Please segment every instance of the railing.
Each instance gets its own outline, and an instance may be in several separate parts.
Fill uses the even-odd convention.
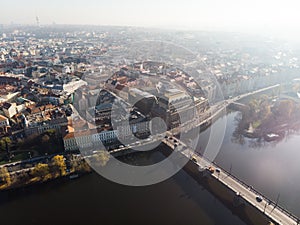
[[[216,167],[221,169],[223,173],[224,173],[228,176],[229,176],[235,180],[240,184],[246,188],[250,191],[251,191],[256,195],[260,196],[266,200],[266,203],[267,201],[269,205],[274,206],[274,210],[276,208],[286,215],[287,216],[299,224],[300,223],[300,219],[295,215],[285,209],[281,206],[277,204],[272,200],[267,197],[263,194],[246,183],[239,178],[232,174],[227,172],[226,170],[218,165],[214,162],[211,163]],[[209,159],[196,152],[193,153],[203,158],[209,162]]]

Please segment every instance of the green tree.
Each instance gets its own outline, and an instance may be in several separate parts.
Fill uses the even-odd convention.
[[[271,115],[271,106],[267,95],[261,95],[259,98],[251,100],[249,103],[249,112],[247,116],[250,117],[249,120],[250,121],[264,120],[265,119]]]
[[[11,142],[11,139],[8,137],[4,137],[0,139],[0,149],[4,151],[8,150],[6,148],[10,146]]]

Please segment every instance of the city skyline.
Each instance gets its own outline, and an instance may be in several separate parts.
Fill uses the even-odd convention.
[[[200,0],[202,1],[190,0],[185,2],[177,0],[143,2],[135,0],[124,1],[116,0],[111,1],[105,0],[99,1],[91,0],[87,2],[83,2],[78,0],[72,1],[66,0],[61,2],[56,0],[47,2],[33,0],[25,1],[16,0],[3,2],[0,12],[0,24],[29,24],[33,25],[37,23],[36,18],[38,16],[40,25],[55,24],[80,24],[126,26],[135,26],[188,29],[223,30],[245,31],[256,32],[269,32],[282,35],[293,38],[299,35],[300,25],[296,22],[300,20],[300,15],[297,14],[298,5],[297,1],[292,0],[282,1],[272,1],[268,0],[264,1],[246,1],[230,0],[224,1],[216,0],[210,1]]]
[[[120,4],[106,2],[98,3],[90,1],[86,4],[68,1],[60,4],[56,1],[46,4],[31,0],[24,3],[5,3],[4,7],[9,15],[0,14],[0,189],[2,220],[4,224],[83,224],[98,225],[100,221],[106,224],[192,224],[196,221],[209,225],[226,223],[238,225],[253,224],[299,224],[300,206],[299,152],[300,136],[300,48],[293,42],[288,42],[267,33],[274,28],[262,30],[264,24],[276,24],[284,15],[278,2],[270,17],[260,19],[267,2],[261,6],[257,3],[248,8],[235,0],[207,3],[202,9],[203,15],[196,13],[200,8],[195,1],[188,1],[180,8],[179,1],[164,1],[161,5],[157,0],[144,4],[135,0]],[[289,22],[293,16],[292,12],[277,28]],[[239,23],[233,23],[239,16],[234,11],[243,14]],[[296,34],[297,30],[294,22],[289,27]],[[262,28],[251,28],[260,21]],[[247,22],[247,15],[257,14]],[[225,7],[230,3],[235,6],[229,10]],[[232,12],[231,17],[220,21]],[[11,17],[14,23],[6,22]],[[280,12],[283,16],[274,16]],[[261,12],[257,13],[258,4]]]

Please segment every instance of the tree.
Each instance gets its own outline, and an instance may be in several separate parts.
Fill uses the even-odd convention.
[[[293,101],[291,100],[281,100],[277,108],[277,113],[282,117],[287,117],[285,118],[290,119],[292,114],[294,111],[295,106]]]
[[[48,175],[50,174],[49,168],[48,164],[44,164],[40,163],[36,165],[31,173],[33,176],[38,177],[43,179]]]
[[[11,139],[8,137],[4,137],[0,139],[0,146],[1,150],[6,151],[7,151],[7,149],[11,143]]]
[[[89,172],[91,171],[91,167],[89,165],[85,160],[80,160],[82,161],[77,161],[74,165],[73,163],[75,171],[85,172]]]
[[[52,158],[52,166],[54,170],[57,174],[58,171],[62,177],[63,176],[66,174],[66,165],[64,156],[60,155],[57,155]]]
[[[267,102],[269,101],[264,101],[260,104],[260,108],[259,117],[262,121],[263,120],[267,118],[271,115],[271,107],[269,103]]]
[[[107,152],[108,151],[103,150],[99,151],[98,153],[96,153],[94,157],[95,157],[95,162],[98,164],[96,165],[105,166],[109,160],[110,156],[111,155]]]
[[[43,135],[42,139],[42,143],[48,143],[50,139],[49,135],[45,134],[46,135]]]
[[[0,180],[6,184],[8,187],[11,183],[11,178],[9,173],[6,167],[2,167],[1,169],[0,167]]]

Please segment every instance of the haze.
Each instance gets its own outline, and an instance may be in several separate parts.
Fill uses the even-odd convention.
[[[0,24],[36,24],[35,18],[38,16],[41,24],[80,24],[134,26],[160,27],[169,28],[206,29],[239,30],[264,31],[270,31],[279,33],[291,37],[300,36],[300,26],[299,2],[295,0],[275,1],[267,0],[263,1],[257,0],[248,1],[238,0],[155,0],[148,1],[136,0],[91,0],[87,1],[77,0],[66,0],[62,1],[56,0],[48,1],[26,0],[17,0],[13,1],[4,1],[1,3],[0,16]]]

